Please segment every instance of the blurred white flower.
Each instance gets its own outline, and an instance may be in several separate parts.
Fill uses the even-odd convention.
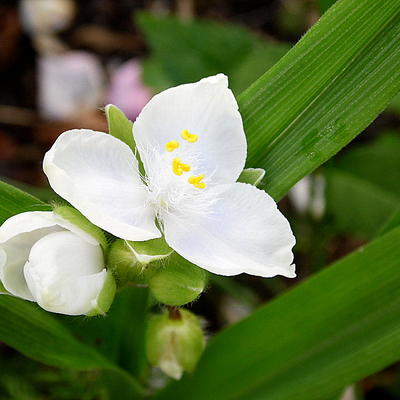
[[[341,395],[341,396],[339,400],[357,400],[357,397],[355,387],[356,386],[352,385],[345,388],[345,389]]]
[[[145,177],[140,176],[137,161],[131,149],[121,141],[104,133],[85,130],[74,130],[62,133],[44,159],[44,170],[53,189],[80,211],[93,223],[120,238],[135,241],[142,241],[160,237],[162,230],[170,247],[189,261],[215,274],[230,275],[245,273],[267,277],[278,275],[295,277],[292,251],[295,241],[288,222],[278,209],[275,202],[269,195],[253,186],[236,182],[245,164],[247,146],[241,118],[235,98],[229,89],[227,77],[221,74],[193,83],[171,88],[155,96],[144,108],[135,122],[133,133],[146,173]]]
[[[104,264],[103,252],[100,245],[95,238],[53,212],[42,212],[36,211],[18,214],[6,220],[0,228],[0,280],[9,294],[28,300],[37,302],[45,310],[57,313],[72,315],[84,314],[89,315],[102,314],[107,311],[112,301],[115,290],[115,283],[111,273],[105,269]]]
[[[33,34],[37,34],[58,32],[68,27],[74,18],[76,10],[75,4],[73,0],[20,0],[20,14],[23,28],[29,33]]]
[[[137,117],[144,106],[150,100],[151,96],[150,90],[142,83],[141,76],[141,68],[139,63],[134,60],[130,60],[116,69],[112,75],[111,82],[107,98],[107,102],[115,105],[123,111],[129,119],[133,120]]]
[[[71,51],[59,54],[45,55],[40,58],[38,63],[39,107],[41,114],[46,118],[53,120],[61,120],[71,118],[80,113],[93,110],[102,103],[104,94],[104,85],[105,79],[101,65],[95,56],[83,51]]]
[[[324,176],[320,174],[309,175],[302,178],[289,192],[289,198],[299,213],[304,214],[308,212],[317,219],[321,218],[325,212],[325,181]]]

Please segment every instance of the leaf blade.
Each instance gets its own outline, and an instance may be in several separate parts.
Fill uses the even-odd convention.
[[[294,183],[317,167],[337,152],[365,128],[385,107],[389,101],[400,89],[400,2],[385,0],[381,2],[348,0],[342,0],[337,3],[278,63],[244,92],[238,99],[248,137],[249,152],[248,165],[266,168],[268,180],[265,189],[276,199],[281,198]]]
[[[364,248],[336,263],[269,304],[262,307],[247,319],[221,333],[210,343],[194,375],[187,377],[179,384],[172,384],[155,399],[162,400],[169,398],[180,399],[189,396],[193,400],[208,398],[229,399],[263,399],[267,395],[269,400],[303,399],[312,400],[327,398],[349,384],[386,366],[400,358],[400,321],[395,317],[400,311],[398,292],[400,277],[397,272],[400,265],[400,228],[397,228]]]
[[[130,393],[140,395],[144,392],[135,379],[102,356],[93,348],[82,343],[75,339],[63,325],[50,315],[29,302],[6,295],[0,295],[0,312],[2,320],[0,326],[0,340],[28,357],[52,366],[75,369],[83,371],[97,369],[103,369],[117,374],[119,379],[126,385]]]
[[[33,196],[17,188],[2,181],[0,181],[0,224],[10,217],[21,212],[28,211],[47,211],[52,210],[50,206]]]

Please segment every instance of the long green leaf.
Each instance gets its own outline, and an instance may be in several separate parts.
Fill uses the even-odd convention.
[[[237,25],[201,20],[184,21],[172,16],[157,16],[146,13],[139,13],[136,17],[136,23],[143,32],[146,40],[151,50],[151,57],[145,61],[143,78],[148,85],[158,90],[184,83],[196,81],[207,76],[223,72],[229,75],[231,87],[235,93],[239,93],[260,76],[289,50],[290,45],[260,39],[259,37]]]
[[[125,388],[122,399],[132,399],[139,398],[144,392],[135,379],[115,364],[108,360],[90,346],[83,344],[76,340],[62,324],[49,314],[30,303],[7,295],[0,295],[0,314],[1,318],[0,329],[0,341],[5,343],[31,358],[53,366],[82,370],[101,369],[106,371],[108,377]],[[51,210],[51,207],[32,196],[4,182],[0,182],[0,224],[13,215],[26,211],[41,210]]]
[[[126,386],[126,391],[130,393],[131,398],[136,398],[143,393],[141,387],[131,376],[101,355],[91,347],[77,341],[64,326],[49,314],[30,303],[7,295],[0,295],[0,313],[1,317],[0,330],[0,340],[28,357],[52,366],[82,370],[103,369],[111,372],[118,377],[120,383]]]
[[[209,345],[195,373],[179,383],[172,385],[158,395],[156,400],[181,399],[202,400],[206,398],[216,400],[238,399],[299,400],[320,400],[328,398],[347,385],[400,359],[400,299],[399,295],[400,279],[400,228],[397,228],[374,242],[331,266],[283,296],[261,308],[248,318],[216,336]]]
[[[337,2],[286,56],[244,92],[238,99],[248,137],[249,151],[248,165],[266,169],[266,190],[276,199],[281,198],[295,182],[330,158],[365,128],[385,107],[390,100],[400,89],[400,0],[342,0]]]
[[[364,238],[372,238],[400,205],[400,137],[398,132],[387,132],[382,134],[374,141],[356,146],[344,154],[334,158],[327,166],[326,170],[327,184],[326,196],[327,204],[327,211],[332,221],[332,227],[340,233],[352,233]]]
[[[334,4],[336,0],[319,0],[320,9],[322,13],[325,12]]]
[[[106,319],[100,318],[91,318],[80,321],[78,325],[75,320],[67,316],[64,321],[76,335],[87,343],[95,347],[111,361],[119,365],[137,377],[143,377],[146,369],[146,364],[144,340],[146,325],[148,293],[148,288],[128,287],[116,294],[115,300],[107,314]]]
[[[2,224],[5,220],[14,215],[26,211],[44,211],[51,210],[51,207],[35,197],[0,180],[0,224]]]

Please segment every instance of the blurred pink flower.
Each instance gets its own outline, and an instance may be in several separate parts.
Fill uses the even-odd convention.
[[[48,119],[55,120],[60,120],[74,117],[75,114],[85,111],[95,109],[102,104],[104,93],[104,83],[105,79],[101,64],[95,56],[89,53],[82,51],[70,51],[65,53],[59,54],[46,55],[41,57],[38,64],[39,82],[39,104],[41,115]]]
[[[116,69],[112,76],[108,94],[107,97],[107,103],[113,104],[120,108],[125,113],[129,119],[134,120],[150,99],[152,95],[150,90],[144,85],[141,79],[141,67],[138,61],[133,60],[129,60]]]

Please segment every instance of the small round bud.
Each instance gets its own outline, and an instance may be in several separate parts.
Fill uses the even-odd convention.
[[[175,379],[180,379],[184,371],[189,372],[193,371],[205,347],[205,338],[198,319],[195,315],[186,310],[171,309],[170,312],[166,312],[160,315],[156,315],[151,318],[148,324],[146,339],[146,350],[148,359],[151,364],[158,367],[167,375]]]
[[[146,268],[151,264],[164,259],[168,257],[173,251],[165,242],[163,238],[140,242],[135,242],[118,239],[111,246],[108,253],[108,265],[116,278],[118,286],[120,287],[131,281],[138,283],[147,283],[146,278]]]
[[[151,291],[155,298],[161,303],[172,306],[180,306],[193,301],[202,293],[206,286],[207,278],[207,272],[191,263],[175,253],[169,259],[166,265],[162,265],[148,273],[148,283]]]

